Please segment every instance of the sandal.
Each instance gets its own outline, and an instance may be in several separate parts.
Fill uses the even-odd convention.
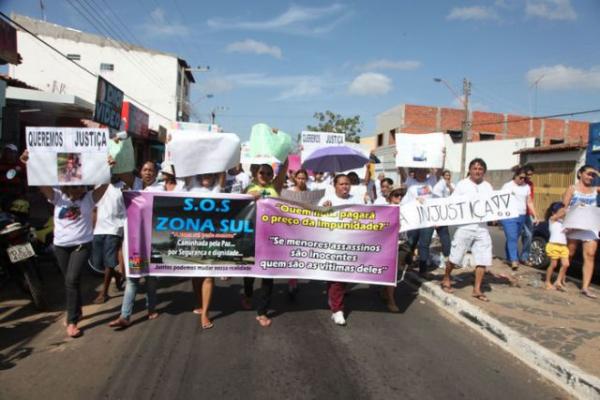
[[[555,283],[555,288],[557,291],[564,292],[565,292],[566,294],[567,290],[564,286],[560,285],[556,285]]]
[[[472,298],[473,297],[483,302],[488,302],[490,301],[485,294],[481,293],[479,294],[472,294]]]
[[[192,311],[192,312],[197,315],[201,315],[202,313],[202,308],[197,308]]]
[[[589,289],[582,289],[581,292],[581,294],[589,298],[593,299],[597,299],[598,297],[598,296],[590,292]]]
[[[81,336],[82,334],[81,330],[77,328],[78,327],[74,324],[69,324],[67,327],[67,335],[72,338],[77,338]]]
[[[213,322],[209,320],[207,323],[201,323],[201,326],[203,330],[205,330],[213,328],[214,326]]]
[[[256,319],[261,326],[264,327],[268,327],[271,325],[272,321],[273,320],[269,319],[266,315],[260,315],[262,316],[257,316]]]
[[[152,311],[153,312],[148,312],[148,317],[147,315],[148,320],[154,320],[158,318],[159,314],[160,313],[156,312]]]
[[[450,294],[454,293],[454,289],[452,288],[451,284],[443,283],[441,285],[442,290],[447,293]]]
[[[118,317],[118,318],[112,321],[108,324],[109,327],[114,328],[126,328],[132,323],[126,319],[122,318],[123,317]]]

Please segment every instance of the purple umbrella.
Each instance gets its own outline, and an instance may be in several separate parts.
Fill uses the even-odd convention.
[[[329,146],[331,147],[320,148],[311,153],[303,163],[303,167],[314,171],[325,172],[339,172],[362,167],[369,161],[369,158],[357,150],[346,146]]]

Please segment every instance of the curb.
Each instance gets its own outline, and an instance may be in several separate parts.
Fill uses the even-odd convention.
[[[600,399],[600,378],[583,371],[578,367],[516,331],[488,314],[480,308],[454,295],[444,292],[439,285],[424,280],[411,271],[406,273],[406,282],[417,287],[420,295],[430,300],[436,305],[460,320],[498,345],[554,383],[576,397],[588,399]]]

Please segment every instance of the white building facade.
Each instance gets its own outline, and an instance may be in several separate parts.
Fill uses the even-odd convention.
[[[192,74],[185,69],[190,68],[185,61],[172,54],[151,50],[106,38],[19,15],[12,15],[13,19],[67,56],[92,72],[101,76],[125,92],[125,100],[130,101],[149,114],[149,128],[157,132],[161,126],[167,128],[172,120],[189,120],[189,84],[195,82]],[[18,30],[17,35],[18,50],[22,57],[21,65],[9,65],[9,75],[43,91],[74,95],[91,103],[95,103],[97,79],[61,56],[26,32]]]

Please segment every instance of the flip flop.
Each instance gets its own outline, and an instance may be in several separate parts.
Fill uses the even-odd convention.
[[[81,336],[82,335],[82,331],[75,326],[74,325],[72,329],[70,324],[67,328],[67,335],[71,338],[77,338]]]
[[[450,294],[454,293],[454,290],[451,285],[442,283],[441,286],[442,290],[447,293]]]
[[[582,291],[581,289],[581,294],[589,298],[593,299],[597,299],[598,297],[598,296],[592,293],[587,289],[583,289]]]
[[[111,321],[108,325],[109,327],[114,328],[124,328],[128,327],[131,323],[131,322],[123,318],[120,317],[115,320]]]
[[[202,308],[196,308],[198,309],[194,309],[192,312],[197,315],[201,315],[202,313]]]
[[[149,321],[150,320],[154,320],[158,318],[159,314],[158,312],[149,312],[147,317]]]
[[[490,301],[485,294],[481,293],[482,294],[472,294],[472,298],[473,297],[483,302],[488,302]]]
[[[214,327],[214,323],[213,325],[212,321],[209,321],[209,322],[205,324],[201,324],[202,329],[205,330],[210,329]]]

